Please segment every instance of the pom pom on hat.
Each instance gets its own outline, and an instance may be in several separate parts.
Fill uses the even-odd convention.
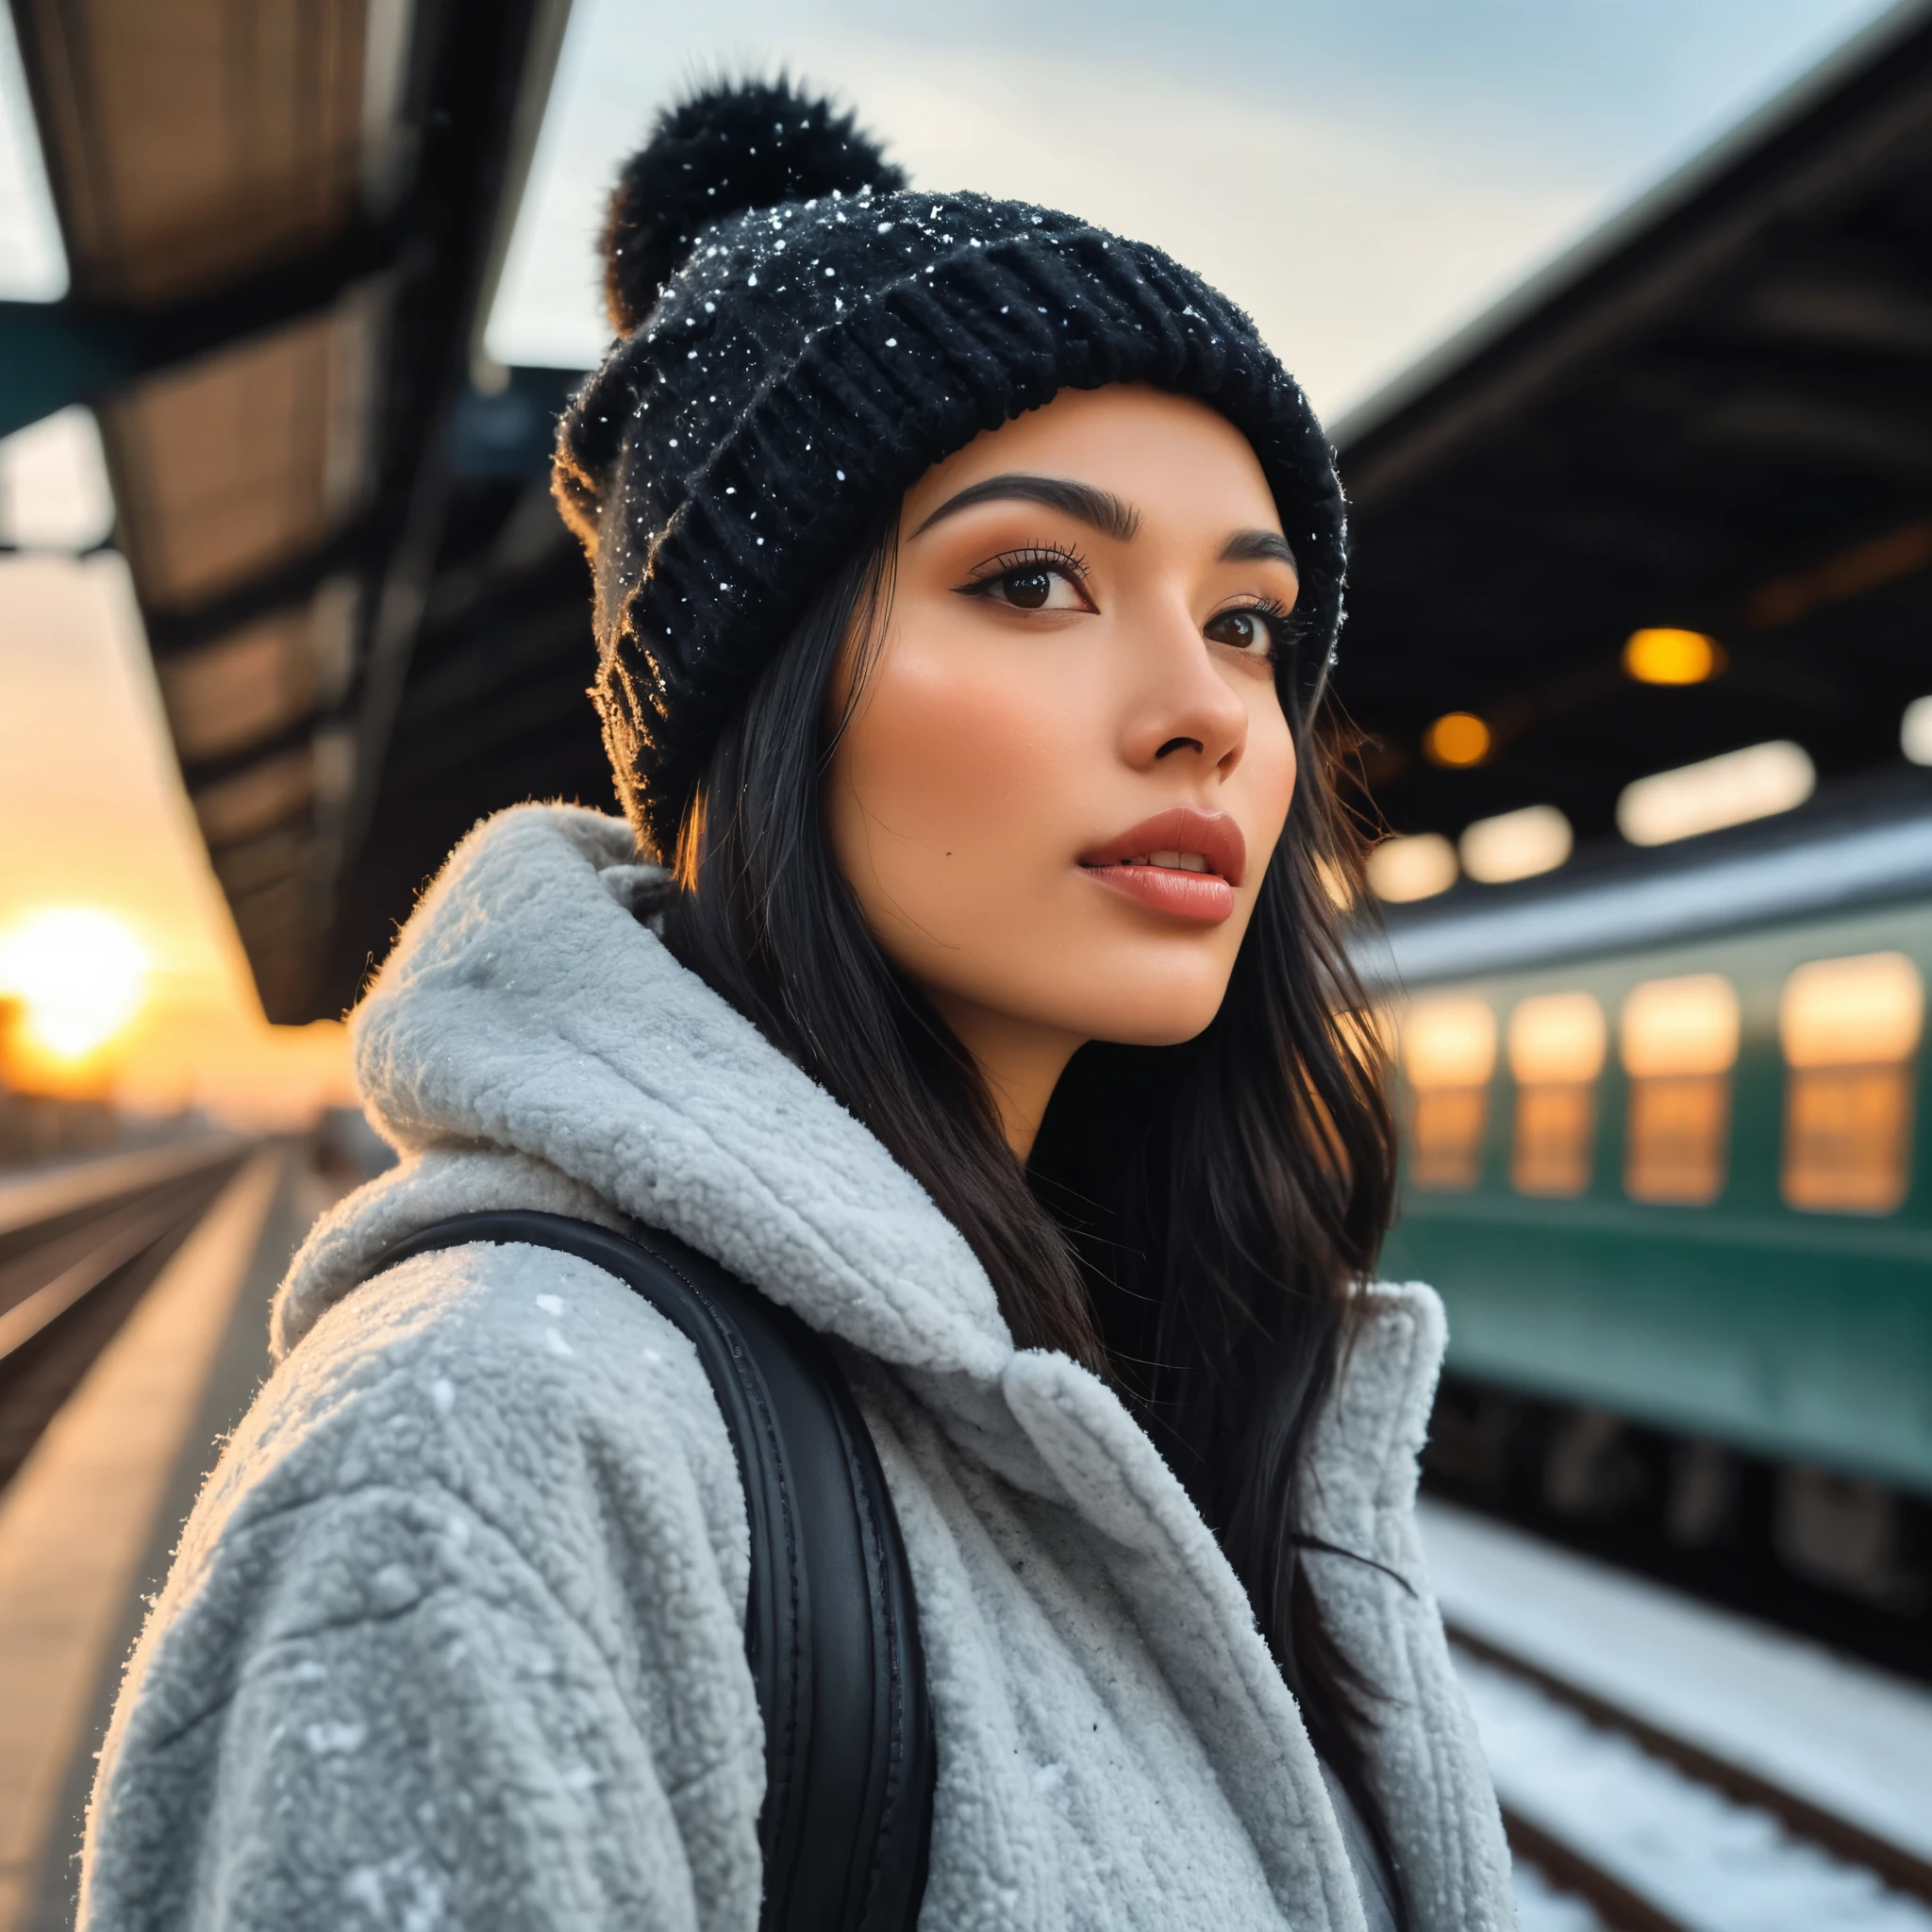
[[[644,320],[703,228],[741,212],[831,194],[898,191],[907,178],[871,139],[856,130],[854,115],[801,92],[782,76],[774,82],[726,83],[705,89],[661,113],[646,144],[625,164],[610,201],[603,240],[606,302],[614,329],[628,337]]]

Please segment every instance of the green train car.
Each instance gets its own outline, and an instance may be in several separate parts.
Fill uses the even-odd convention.
[[[1438,1487],[1932,1675],[1932,1075],[1924,1043],[1932,960],[1932,795],[1917,788],[1874,808],[1814,814],[1503,890],[1467,889],[1389,920],[1389,953],[1367,961],[1386,994],[1406,1135],[1403,1211],[1387,1248],[1386,1272],[1434,1283],[1448,1307],[1452,1342],[1427,1463]]]

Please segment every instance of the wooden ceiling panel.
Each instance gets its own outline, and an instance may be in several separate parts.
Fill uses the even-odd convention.
[[[315,792],[313,749],[304,746],[273,757],[194,791],[192,801],[205,839],[214,852],[285,825],[308,810]]]
[[[236,902],[305,872],[309,855],[309,841],[303,827],[285,826],[225,849],[214,856],[215,871],[229,900]]]
[[[265,258],[291,255],[345,225],[357,212],[362,177],[365,0],[15,0],[29,27],[22,41],[36,53],[37,97],[76,291],[91,299],[150,305],[192,293]]]
[[[164,659],[158,667],[161,692],[178,756],[190,764],[231,754],[283,731],[308,714],[315,701],[316,667],[310,641],[311,622],[305,608],[270,617],[201,650]]]
[[[353,578],[332,576],[309,599],[242,625],[210,643],[161,657],[156,668],[176,753],[187,765],[226,758],[256,744],[281,737],[302,722],[338,704],[353,675],[357,587]]]
[[[230,893],[230,903],[239,934],[249,958],[265,1010],[272,1016],[294,1009],[313,997],[309,895],[307,867],[300,867],[255,890]]]
[[[122,538],[145,609],[161,612],[192,607],[319,548],[361,504],[370,482],[367,459],[379,328],[373,304],[361,299],[141,382],[104,408],[101,419],[122,519]]]

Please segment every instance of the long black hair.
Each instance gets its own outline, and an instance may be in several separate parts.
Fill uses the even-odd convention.
[[[897,518],[887,519],[826,583],[719,740],[678,839],[665,943],[871,1129],[962,1233],[987,1270],[1017,1345],[1063,1350],[1114,1384],[1146,1425],[1220,1540],[1317,1746],[1388,1847],[1360,1742],[1373,1686],[1360,1681],[1334,1641],[1307,1574],[1302,1481],[1311,1426],[1347,1348],[1357,1286],[1370,1274],[1393,1202],[1394,1145],[1379,1047],[1342,943],[1339,905],[1359,898],[1360,849],[1316,720],[1291,717],[1301,762],[1297,791],[1218,1015],[1194,1041],[1163,1049],[1091,1043],[1077,1052],[1057,1088],[1029,1163],[1014,1158],[976,1065],[914,985],[886,959],[835,861],[822,809],[823,780],[884,634],[897,543]],[[858,645],[842,707],[832,695],[847,638]]]

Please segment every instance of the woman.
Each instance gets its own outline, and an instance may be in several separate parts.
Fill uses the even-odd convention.
[[[1442,1329],[1429,1292],[1365,1286],[1391,1203],[1391,1150],[1379,1074],[1323,884],[1352,873],[1316,730],[1342,595],[1341,502],[1320,425],[1241,313],[1159,253],[1031,207],[911,192],[849,123],[782,87],[703,93],[668,115],[619,186],[607,240],[616,344],[561,425],[556,488],[594,564],[600,708],[626,818],[524,807],[477,828],[419,908],[356,1020],[366,1103],[406,1160],[318,1227],[276,1304],[276,1371],[202,1498],[116,1712],[90,1822],[85,1924],[752,1927],[759,1910],[760,1730],[744,1657],[745,1507],[720,1412],[688,1346],[620,1282],[550,1250],[473,1243],[368,1274],[395,1240],[459,1210],[525,1207],[669,1230],[834,1339],[883,1461],[915,1579],[939,1750],[924,1925],[1474,1928],[1509,1924],[1507,1852],[1416,1551],[1410,1500]]]

